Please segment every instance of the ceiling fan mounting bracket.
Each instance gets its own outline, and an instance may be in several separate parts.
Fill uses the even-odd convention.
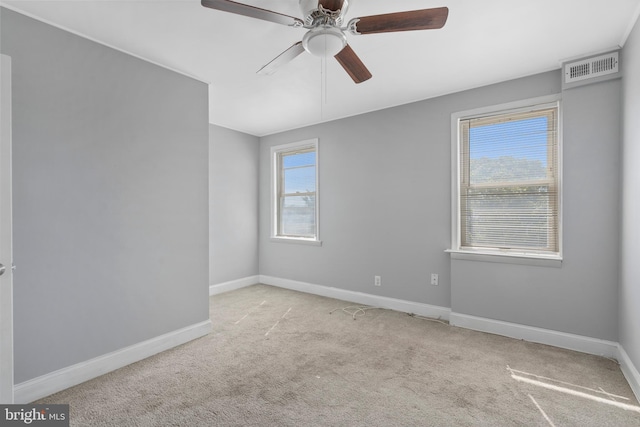
[[[357,30],[357,25],[360,20],[360,18],[353,18],[348,22],[346,27],[342,28],[343,31],[348,31],[352,34],[354,35],[358,35],[362,34]]]

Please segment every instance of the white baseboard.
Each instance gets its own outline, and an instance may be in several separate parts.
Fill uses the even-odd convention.
[[[260,277],[261,276],[255,275],[231,281],[215,284],[210,285],[209,290],[209,294],[210,296],[239,289],[245,287],[259,283]]]
[[[375,295],[341,289],[292,280],[260,275],[260,283],[321,296],[352,302],[365,305],[395,310],[400,312],[413,313],[422,316],[433,318],[438,318],[444,320],[449,320],[450,309],[443,307]]]
[[[14,401],[18,404],[23,404],[31,402],[76,385],[161,352],[206,335],[211,331],[211,321],[207,320],[133,345],[38,377],[21,383],[14,386]]]
[[[454,326],[485,332],[557,347],[605,357],[618,359],[618,344],[614,342],[540,328],[479,317],[452,312],[450,318],[450,324]]]
[[[640,403],[640,374],[635,366],[624,349],[620,344],[619,347],[619,354],[618,358],[620,365],[622,371],[637,399]]]

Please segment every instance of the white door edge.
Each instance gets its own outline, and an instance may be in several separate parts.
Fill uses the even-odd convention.
[[[11,152],[11,58],[5,55],[0,55],[0,262],[4,265],[5,271],[0,277],[0,404],[12,404],[14,400],[14,366],[13,343],[13,289],[12,278],[13,274],[12,237],[12,227]]]

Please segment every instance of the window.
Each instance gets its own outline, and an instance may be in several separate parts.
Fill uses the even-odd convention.
[[[319,243],[318,232],[317,145],[317,139],[290,144],[277,146],[271,148],[272,158],[273,178],[272,239],[287,239],[300,242]]]
[[[454,200],[456,214],[453,247],[453,251],[545,258],[560,258],[560,189],[559,110],[557,102],[498,111],[479,111],[475,114],[454,116],[457,130]]]

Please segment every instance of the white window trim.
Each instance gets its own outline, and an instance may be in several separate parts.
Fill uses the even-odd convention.
[[[489,262],[499,262],[541,266],[560,267],[563,257],[563,235],[562,231],[563,217],[562,167],[563,163],[562,134],[562,119],[561,98],[559,94],[551,95],[457,112],[451,115],[451,143],[452,197],[451,248],[445,251],[451,254],[452,259],[458,259]],[[459,204],[460,176],[459,172],[461,139],[459,133],[460,121],[467,118],[505,113],[535,111],[546,107],[557,107],[558,111],[558,187],[560,194],[560,198],[558,206],[558,252],[553,254],[533,252],[520,252],[513,250],[469,249],[460,247],[460,208]]]
[[[277,243],[286,243],[310,245],[321,246],[320,234],[319,175],[319,161],[318,138],[295,142],[271,147],[270,152],[271,175],[270,188],[270,209],[271,213],[270,224],[270,241]],[[277,188],[278,180],[277,174],[278,174],[277,153],[299,149],[308,148],[312,146],[316,154],[316,194],[315,201],[316,223],[315,238],[292,237],[277,235],[278,223],[278,200],[278,192]]]

